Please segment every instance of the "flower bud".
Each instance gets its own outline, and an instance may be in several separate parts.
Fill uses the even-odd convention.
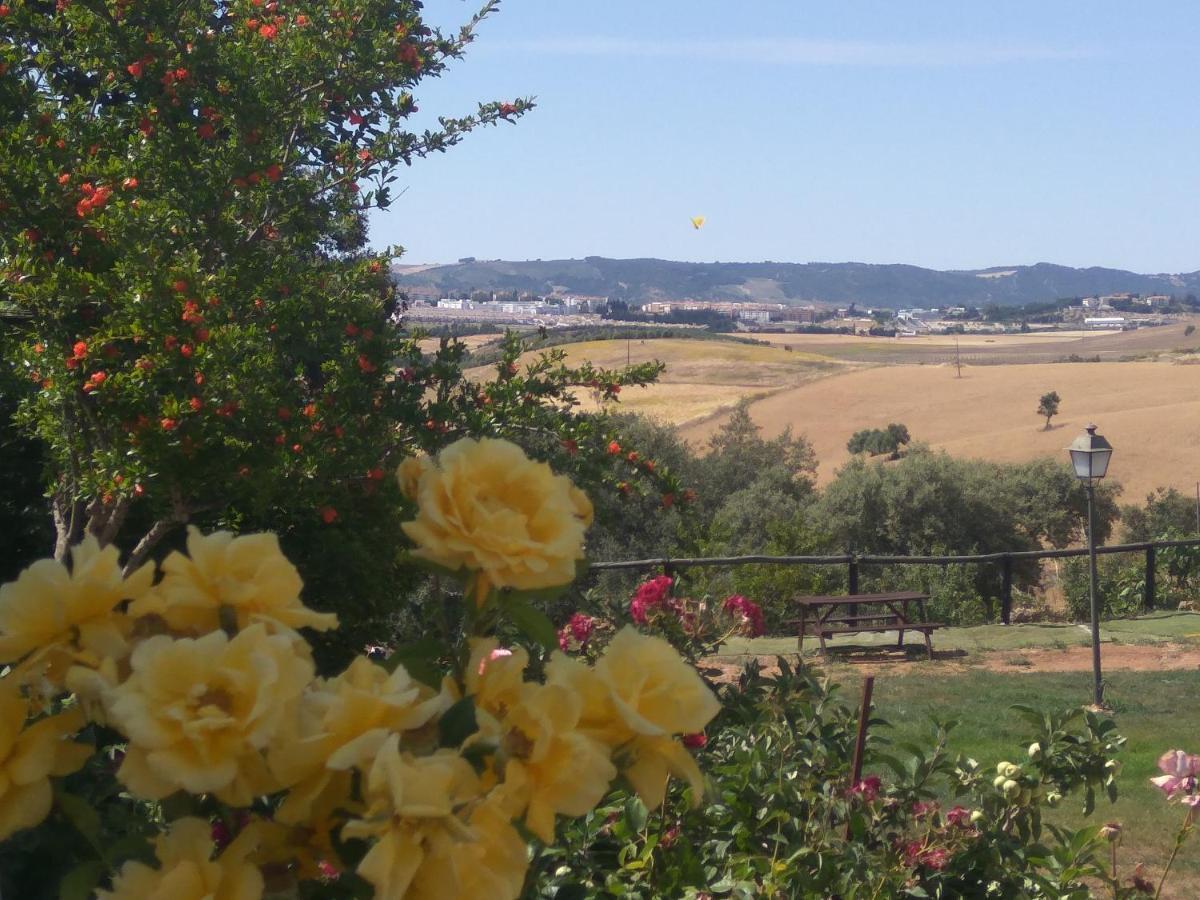
[[[1042,748],[1040,742],[1034,742],[1029,745],[1027,752],[1031,760],[1038,760],[1042,758],[1043,754]]]

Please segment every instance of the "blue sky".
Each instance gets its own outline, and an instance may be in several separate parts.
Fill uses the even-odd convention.
[[[1173,272],[1200,269],[1197,216],[1200,193],[1200,118],[1196,114],[1200,6],[1193,0],[1004,0],[856,0],[845,2],[798,0],[506,0],[462,61],[417,91],[421,117],[470,111],[477,100],[535,96],[539,107],[517,124],[479,132],[445,155],[419,162],[401,179],[408,192],[392,209],[372,219],[375,245],[401,244],[408,263],[452,261],[462,256],[517,259],[595,255],[711,261],[829,261],[900,262],[946,269],[1051,262]],[[473,0],[428,0],[427,19],[445,26],[464,21],[475,8]],[[694,214],[708,217],[700,232],[688,223]]]

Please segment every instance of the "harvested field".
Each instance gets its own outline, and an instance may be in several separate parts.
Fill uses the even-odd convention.
[[[1149,327],[1127,332],[1059,332],[1001,335],[967,334],[958,337],[958,354],[966,365],[1055,363],[1073,355],[1085,358],[1099,357],[1105,361],[1200,350],[1200,328],[1188,336],[1184,332],[1193,321],[1181,321],[1167,326]],[[848,361],[899,364],[913,363],[940,364],[953,362],[956,356],[954,335],[921,336],[910,338],[888,338],[811,334],[756,334],[753,338],[778,346],[790,346],[797,351],[808,352]]]
[[[634,364],[657,360],[666,363],[667,369],[660,382],[646,389],[629,389],[622,393],[619,408],[675,424],[697,423],[731,408],[743,397],[764,397],[843,370],[848,364],[807,353],[789,351],[775,347],[735,342],[676,339],[637,339],[596,341],[564,345],[569,365],[588,361],[605,368],[622,368],[629,362]],[[481,376],[490,375],[490,368],[476,372]]]
[[[1064,448],[1089,421],[1095,421],[1116,449],[1109,476],[1125,486],[1125,502],[1136,502],[1157,486],[1172,486],[1191,494],[1200,475],[1195,448],[1200,445],[1200,366],[1142,362],[969,367],[958,380],[951,366],[896,366],[859,369],[774,394],[751,405],[751,414],[770,437],[789,425],[812,441],[820,461],[819,479],[825,484],[849,457],[845,444],[856,430],[898,422],[906,424],[914,438],[957,456],[1016,462],[1046,456],[1065,459]],[[1042,392],[1056,390],[1062,398],[1061,412],[1048,432],[1035,412]],[[680,429],[686,438],[699,443],[708,437],[724,417]]]

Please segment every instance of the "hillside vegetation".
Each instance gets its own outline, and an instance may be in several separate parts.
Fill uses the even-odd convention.
[[[470,261],[396,274],[400,285],[436,286],[446,292],[481,290],[514,290],[535,293],[561,292],[642,301],[661,299],[760,300],[798,304],[814,301],[884,307],[963,305],[1012,305],[1107,293],[1178,294],[1200,292],[1200,272],[1175,275],[1147,274],[1098,267],[1079,269],[1046,263],[963,271],[940,271],[908,265],[875,265],[860,263],[697,263],[650,259],[612,259],[594,256],[582,259],[519,261]]]

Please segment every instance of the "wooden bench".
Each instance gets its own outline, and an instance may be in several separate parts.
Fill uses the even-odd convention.
[[[816,631],[819,640],[822,654],[827,652],[825,638],[841,634],[854,634],[862,632],[881,632],[895,631],[899,633],[897,646],[903,646],[904,631],[917,631],[922,633],[929,658],[933,659],[933,653],[931,639],[932,632],[940,628],[945,627],[944,623],[890,623],[881,625],[868,626],[822,627]]]
[[[834,595],[796,598],[795,602],[801,607],[802,616],[788,623],[798,625],[798,649],[802,650],[805,634],[815,634],[819,639],[821,654],[828,653],[826,638],[840,634],[898,632],[898,647],[903,647],[904,631],[917,631],[922,634],[929,659],[933,657],[931,634],[945,624],[928,621],[925,612],[926,595],[912,592],[896,592],[881,594]],[[861,614],[857,609],[863,606],[881,608],[878,613]],[[920,612],[918,618],[909,614],[910,604],[915,604]],[[844,606],[852,607],[848,613],[837,615],[838,609]]]

